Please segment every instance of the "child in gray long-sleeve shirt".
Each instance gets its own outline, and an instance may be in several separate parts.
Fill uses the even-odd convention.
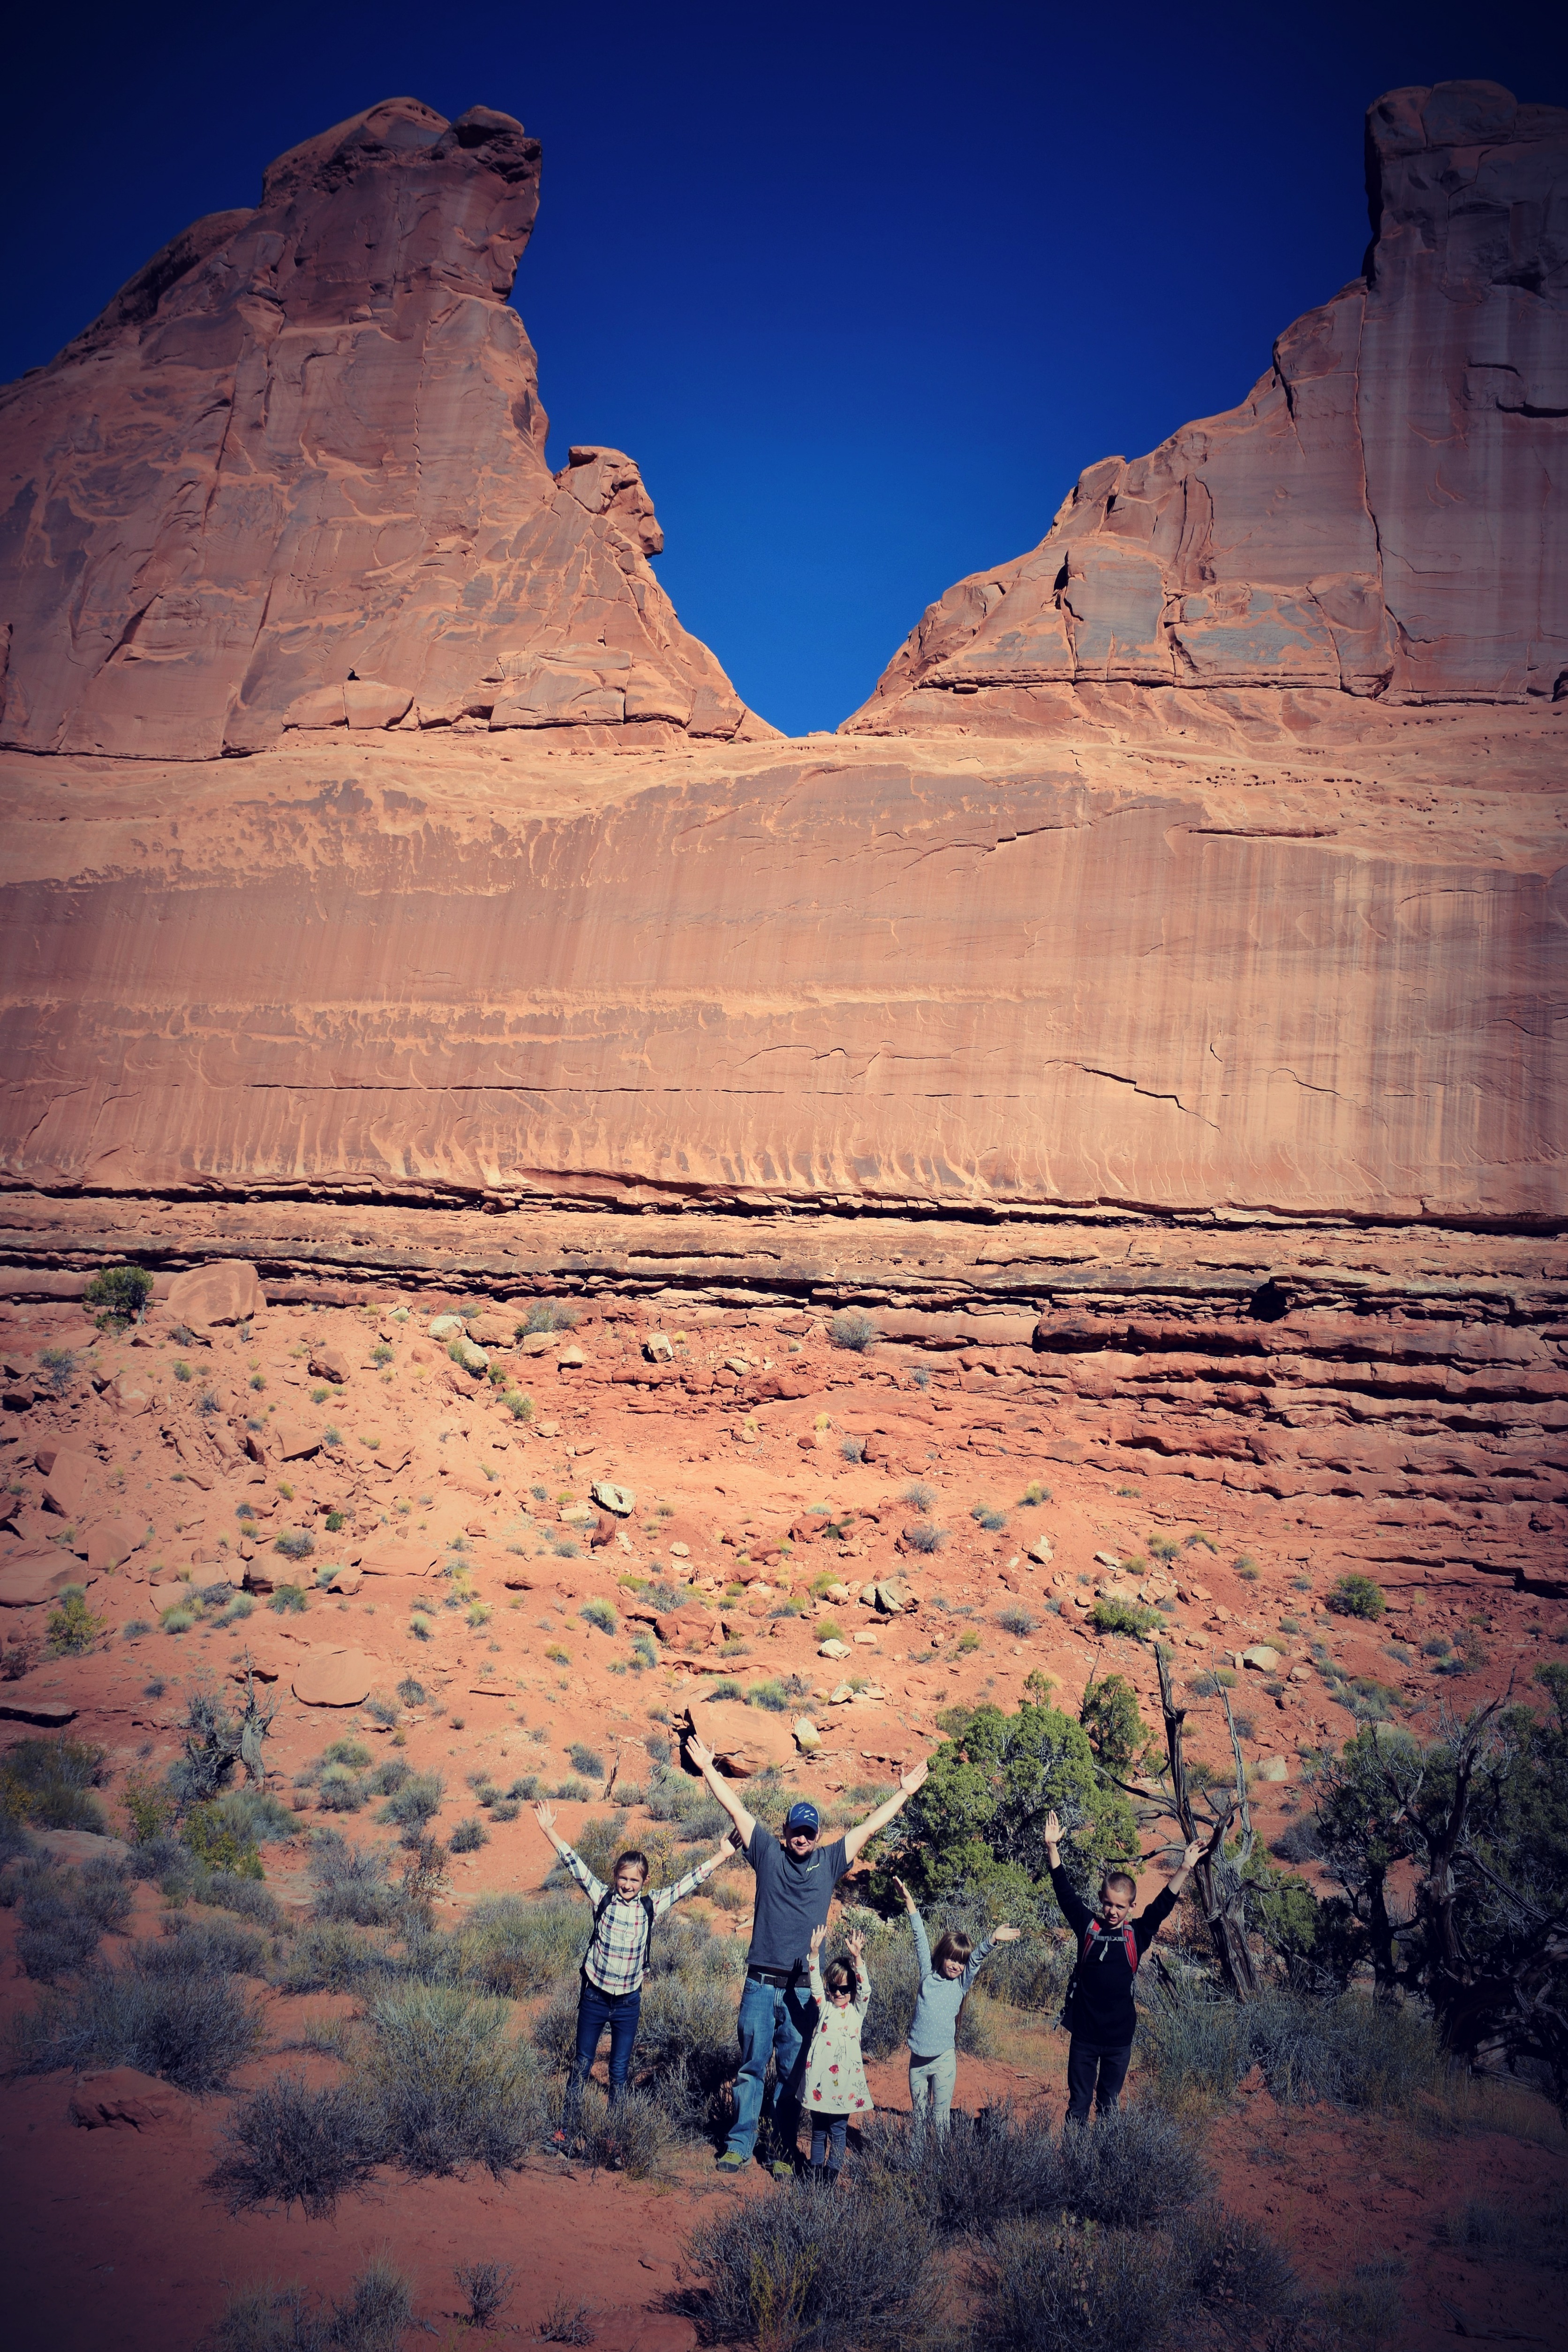
[[[944,1932],[932,1953],[922,1917],[906,1885],[894,1878],[908,1908],[921,1973],[920,1991],[909,2037],[911,2103],[916,2126],[922,2128],[928,2113],[938,2132],[948,2128],[956,2073],[956,2030],[960,2009],[980,1969],[997,1943],[1017,1939],[1021,1931],[1012,1926],[1000,1926],[975,1949],[970,1937],[958,1929]]]

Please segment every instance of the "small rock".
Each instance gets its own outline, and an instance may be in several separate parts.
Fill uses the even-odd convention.
[[[805,1753],[812,1753],[822,1746],[821,1735],[815,1724],[808,1718],[804,1717],[795,1720],[792,1728],[794,1737],[799,1748]]]
[[[586,1360],[583,1349],[574,1344],[560,1349],[557,1358],[558,1371],[576,1370],[584,1367]]]
[[[489,1360],[488,1354],[465,1334],[460,1338],[454,1338],[449,1344],[448,1352],[452,1361],[475,1378],[480,1377],[488,1370]]]
[[[443,1342],[466,1332],[466,1327],[463,1318],[454,1314],[444,1314],[434,1318],[427,1327],[428,1335],[434,1339]]]
[[[1027,1557],[1041,1566],[1049,1565],[1054,1559],[1054,1549],[1048,1538],[1041,1537],[1027,1548]]]
[[[358,1651],[344,1650],[326,1653],[313,1653],[306,1661],[293,1666],[291,1679],[294,1695],[304,1705],[339,1706],[358,1706],[368,1696],[377,1671],[376,1662]]]
[[[1311,1670],[1304,1664],[1297,1664],[1289,1669],[1288,1677],[1291,1682],[1302,1683],[1311,1680]]]
[[[685,1559],[690,1558],[689,1548],[685,1542],[676,1541],[669,1546],[669,1553],[672,1558]]]
[[[661,1332],[655,1332],[647,1335],[643,1343],[643,1354],[647,1360],[657,1362],[672,1362],[674,1359],[674,1346],[668,1337]]]
[[[559,1517],[561,1524],[571,1527],[583,1527],[597,1524],[598,1513],[593,1506],[584,1502],[578,1502],[560,1507]]]
[[[144,2132],[170,2125],[188,2126],[193,2118],[193,2105],[187,2095],[161,2080],[129,2067],[120,2067],[80,2076],[68,2102],[68,2115],[72,2125],[90,2130],[103,2128]]]
[[[850,1703],[856,1695],[848,1683],[845,1682],[837,1685],[828,1695],[828,1705],[839,1706]]]
[[[554,1350],[559,1344],[557,1337],[552,1333],[537,1332],[525,1335],[521,1343],[521,1351],[525,1357],[537,1358]]]
[[[0,1721],[18,1722],[47,1728],[62,1728],[75,1718],[77,1708],[65,1703],[21,1696],[14,1693],[0,1696]]]
[[[636,1492],[602,1479],[594,1481],[591,1490],[594,1499],[604,1508],[621,1517],[629,1517],[636,1507]]]
[[[0,1607],[37,1607],[57,1597],[65,1586],[72,1584],[85,1586],[96,1580],[92,1570],[84,1569],[72,1555],[52,1547],[43,1553],[26,1554],[8,1561],[0,1570]]]
[[[879,1641],[878,1633],[868,1629],[856,1632],[851,1638],[856,1645],[875,1647]]]
[[[217,1261],[174,1277],[164,1303],[172,1324],[201,1332],[212,1327],[243,1322],[264,1311],[267,1300],[252,1263],[244,1261]]]
[[[1256,1778],[1266,1782],[1282,1782],[1289,1780],[1289,1766],[1286,1759],[1279,1756],[1268,1756],[1258,1760],[1256,1769]]]
[[[1243,1650],[1239,1654],[1238,1664],[1261,1673],[1273,1674],[1281,1663],[1281,1654],[1266,1644],[1254,1644]]]
[[[1121,1564],[1119,1557],[1108,1552],[1099,1551],[1094,1554],[1094,1559],[1097,1563],[1111,1570],[1118,1570]]]
[[[311,1352],[309,1360],[309,1371],[314,1377],[340,1386],[348,1381],[351,1368],[347,1359],[342,1351],[330,1346],[323,1346]]]
[[[75,1519],[81,1512],[96,1466],[90,1457],[73,1449],[56,1446],[40,1447],[34,1459],[43,1479],[43,1500],[47,1507],[67,1518]]]
[[[817,1655],[835,1661],[847,1657],[850,1654],[849,1646],[837,1638],[830,1638],[818,1645]]]

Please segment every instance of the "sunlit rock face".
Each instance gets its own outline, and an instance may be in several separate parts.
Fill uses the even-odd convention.
[[[1237,409],[1186,425],[1144,458],[1106,457],[1081,475],[1038,548],[960,583],[928,611],[849,728],[884,732],[931,727],[1067,730],[1115,709],[1145,733],[1223,721],[1228,696],[1252,689],[1321,689],[1407,703],[1552,698],[1568,677],[1568,110],[1521,104],[1493,83],[1457,83],[1391,92],[1368,110],[1367,162],[1373,236],[1363,275],[1279,336],[1270,368]]]
[[[635,462],[616,449],[576,447],[558,477],[547,468],[534,351],[508,298],[538,206],[541,145],[509,116],[477,107],[452,123],[416,100],[393,100],[308,142],[268,168],[257,210],[208,215],[163,248],[56,360],[0,394],[1,742],[35,751],[196,760],[265,748],[288,730],[352,726],[647,729],[731,738],[747,717],[714,656],[682,630],[648,563],[663,538]]]

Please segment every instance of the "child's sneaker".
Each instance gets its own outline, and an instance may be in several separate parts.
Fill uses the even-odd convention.
[[[776,2181],[790,2181],[795,2178],[795,2167],[788,2159],[777,2158],[771,2165],[772,2177]]]
[[[738,2171],[743,2168],[747,2158],[738,2151],[726,2148],[716,2160],[716,2168],[730,2171]]]

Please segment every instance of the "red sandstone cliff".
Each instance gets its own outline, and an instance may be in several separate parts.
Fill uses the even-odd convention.
[[[928,610],[847,730],[879,733],[941,726],[1062,730],[1105,714],[1107,687],[1153,690],[1109,698],[1135,724],[1185,726],[1193,697],[1258,688],[1321,688],[1415,703],[1553,697],[1568,683],[1568,110],[1521,104],[1493,83],[1466,82],[1389,92],[1367,112],[1367,163],[1373,236],[1363,275],[1279,336],[1271,367],[1237,410],[1184,425],[1145,458],[1109,457],[1085,470],[1035,551],[961,582]]]
[[[503,729],[648,726],[714,738],[773,732],[748,716],[712,655],[681,628],[648,563],[663,539],[635,463],[615,449],[576,448],[559,477],[548,471],[534,353],[508,298],[537,209],[541,147],[510,116],[476,107],[454,122],[403,98],[387,101],[284,154],[266,173],[259,207],[204,217],[157,255],[56,360],[0,394],[5,480],[0,536],[0,743],[32,750],[187,760],[266,747],[290,727],[479,724]]]

